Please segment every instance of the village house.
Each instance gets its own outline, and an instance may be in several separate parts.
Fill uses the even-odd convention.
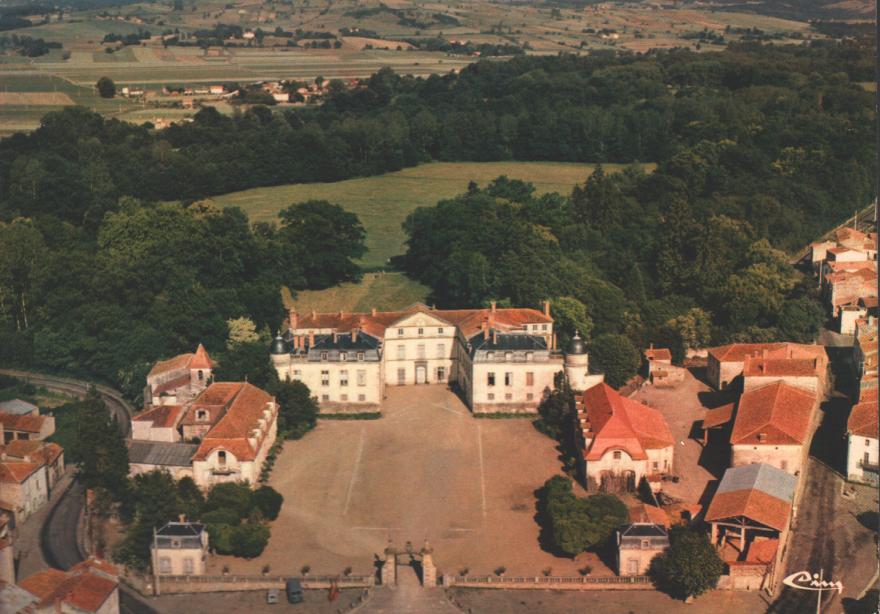
[[[144,391],[144,402],[147,409],[153,406],[183,404],[194,398],[207,387],[212,378],[212,372],[214,364],[203,346],[200,343],[195,352],[183,354],[156,363],[147,375],[147,385]]]
[[[0,446],[0,462],[13,461],[38,463],[43,465],[46,471],[47,487],[49,496],[56,483],[64,474],[65,468],[63,450],[59,445],[55,443],[31,440],[16,440],[7,444]]]
[[[790,346],[778,351],[767,350],[745,357],[742,371],[744,392],[763,387],[771,383],[780,382],[809,392],[817,397],[822,397],[826,395],[830,381],[828,374],[828,359],[824,346],[806,346],[814,355],[808,357],[804,351],[794,351]]]
[[[39,408],[34,405],[18,399],[14,399],[0,404],[0,432],[3,436],[3,443],[8,443],[14,440],[43,440],[55,433],[55,418],[51,415],[40,415]]]
[[[815,344],[801,344],[785,342],[756,344],[735,343],[708,349],[707,376],[710,384],[718,390],[725,389],[737,378],[743,375],[743,367],[747,357],[755,358],[760,357],[764,360],[773,359],[795,360],[808,359],[816,359],[815,372],[823,374],[827,372],[828,364],[828,358],[823,347]],[[752,377],[760,377],[760,374],[754,373]]]
[[[668,535],[669,523],[668,518],[663,510],[651,505],[642,504],[629,510],[630,522],[616,530],[616,551],[617,573],[621,576],[631,576],[646,575],[650,567],[651,561],[669,547],[669,539]]]
[[[202,488],[207,489],[215,483],[233,481],[245,481],[256,484],[266,457],[276,438],[278,408],[273,396],[246,382],[214,382],[207,386],[196,398],[185,404],[177,405],[163,405],[146,410],[132,417],[132,439],[129,445],[130,468],[132,475],[160,468],[168,471],[177,479],[188,475]]]
[[[14,540],[9,518],[4,514],[0,513],[0,587],[4,583],[11,584],[15,582],[15,555]],[[0,611],[4,611],[2,607],[2,600],[0,600]]]
[[[644,355],[647,365],[647,370],[648,380],[654,385],[658,387],[668,387],[683,382],[686,369],[673,365],[671,351],[667,348],[654,348],[652,343],[649,348],[644,351]]]
[[[274,340],[270,352],[279,378],[304,382],[318,399],[322,412],[333,413],[378,411],[387,386],[442,384],[456,387],[475,413],[500,412],[536,412],[538,404],[552,388],[555,374],[564,370],[570,373],[574,386],[601,380],[601,376],[589,374],[588,359],[581,343],[577,357],[566,363],[562,353],[556,350],[553,323],[547,302],[542,310],[497,308],[493,302],[489,309],[459,310],[439,310],[416,304],[402,311],[359,313],[338,312],[301,314],[290,311],[288,331]]]
[[[621,395],[608,385],[601,383],[586,390],[583,394],[577,417],[578,424],[576,430],[580,436],[580,446],[583,450],[578,469],[589,490],[617,491],[634,490],[642,478],[646,478],[654,489],[659,488],[661,476],[670,472],[672,467],[674,439],[662,414],[658,411]]]
[[[48,478],[46,466],[35,459],[29,462],[16,460],[0,460],[0,507],[12,516],[13,526],[17,526],[48,502]]]
[[[880,485],[880,437],[878,429],[878,398],[875,390],[871,398],[865,398],[857,404],[852,407],[847,424],[847,478],[851,481]]]
[[[99,559],[91,558],[73,566],[69,571],[65,572],[55,569],[48,569],[32,575],[19,582],[18,587],[32,596],[26,608],[21,608],[18,612],[32,614],[119,614],[118,571],[116,567]]]
[[[797,479],[790,474],[766,464],[750,464],[727,469],[709,505],[704,519],[710,526],[710,541],[717,549],[726,566],[731,588],[753,590],[773,586],[788,537]]]
[[[776,382],[760,388],[756,388],[743,393],[738,401],[730,440],[731,448],[731,465],[735,467],[756,463],[767,464],[794,475],[799,474],[806,459],[814,415],[817,405],[817,399],[813,394],[782,382]]]
[[[207,530],[202,523],[185,522],[182,518],[180,522],[169,522],[158,530],[154,528],[154,534],[151,546],[151,557],[152,567],[155,575],[204,575],[209,549],[209,538]]]
[[[832,317],[839,317],[839,311],[843,306],[855,303],[862,297],[877,297],[877,283],[878,279],[876,261],[858,262],[848,266],[846,262],[843,267],[834,267],[823,277],[823,295],[828,305]],[[827,267],[835,263],[826,263]],[[854,267],[855,264],[864,266]]]
[[[878,322],[876,317],[871,316],[866,319],[857,321],[853,349],[853,355],[858,381],[858,393],[859,399],[866,394],[876,395],[878,387],[878,363],[877,359],[878,345]]]

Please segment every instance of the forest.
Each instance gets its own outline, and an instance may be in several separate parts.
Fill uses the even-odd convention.
[[[229,117],[204,108],[192,122],[157,131],[74,108],[46,115],[39,130],[0,141],[0,361],[93,376],[136,395],[151,361],[204,344],[212,351],[225,345],[227,320],[247,315],[262,330],[277,327],[283,314],[277,288],[322,288],[358,278],[365,232],[355,216],[321,201],[287,209],[276,224],[251,224],[241,210],[212,210],[197,199],[261,185],[337,180],[386,172],[430,160],[547,160],[632,163],[630,171],[612,176],[599,171],[570,195],[535,196],[530,186],[504,178],[412,215],[406,223],[411,245],[397,265],[432,288],[438,306],[474,306],[491,299],[530,306],[545,298],[566,297],[572,323],[590,318],[594,335],[624,335],[635,346],[670,338],[677,347],[736,339],[808,338],[820,319],[810,285],[786,265],[786,255],[867,204],[875,194],[874,98],[857,83],[873,80],[874,52],[867,44],[816,43],[787,47],[749,43],[702,55],[683,51],[547,57],[521,56],[508,61],[481,61],[455,74],[412,79],[383,69],[355,89],[335,88],[321,106],[277,112],[258,105]],[[641,172],[638,162],[658,162],[654,173]]]

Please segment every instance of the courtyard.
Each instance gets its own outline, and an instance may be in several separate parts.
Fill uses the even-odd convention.
[[[590,564],[594,574],[612,574],[593,553],[585,553],[573,560],[558,558],[542,550],[538,542],[539,528],[535,521],[535,491],[549,478],[562,472],[554,441],[538,432],[528,419],[475,419],[458,397],[442,386],[390,387],[379,420],[323,420],[301,440],[287,442],[274,467],[270,484],[286,498],[278,519],[272,523],[270,543],[261,557],[252,561],[227,557],[213,557],[211,565],[215,573],[228,564],[231,573],[257,573],[268,563],[273,573],[294,574],[307,565],[317,574],[339,573],[350,567],[353,574],[370,574],[390,541],[401,550],[409,541],[417,551],[427,539],[434,548],[434,560],[440,573],[490,574],[503,565],[509,574],[539,575],[548,566],[554,575],[578,575],[578,569]],[[578,495],[586,494],[576,485]]]

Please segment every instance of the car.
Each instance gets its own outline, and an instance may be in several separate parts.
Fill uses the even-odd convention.
[[[286,591],[288,602],[292,604],[303,602],[304,596],[300,581],[297,579],[291,578],[286,581]]]
[[[266,600],[267,604],[275,604],[279,603],[279,589],[269,589],[267,593]]]

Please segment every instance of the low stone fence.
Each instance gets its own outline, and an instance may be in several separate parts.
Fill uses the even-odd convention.
[[[555,590],[653,590],[654,586],[651,579],[647,576],[577,576],[573,577],[541,576],[530,577],[480,576],[443,576],[443,586],[448,587],[491,589],[532,589]]]
[[[283,590],[288,579],[299,579],[302,589],[328,589],[334,584],[340,589],[359,588],[372,588],[376,582],[374,576],[280,576],[258,575],[230,575],[215,576],[160,576],[155,580],[153,588],[155,594],[242,591],[278,589]]]

